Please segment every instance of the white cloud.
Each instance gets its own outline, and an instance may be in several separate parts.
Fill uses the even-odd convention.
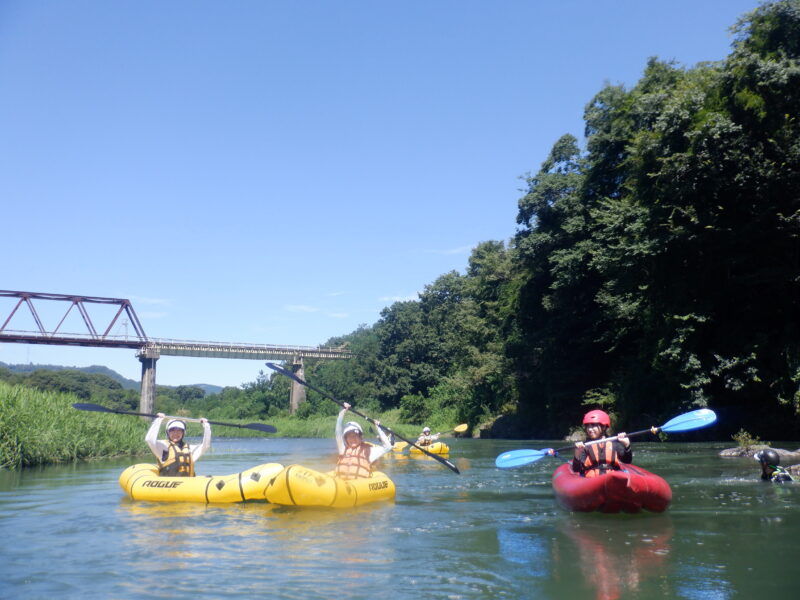
[[[303,312],[310,313],[319,311],[319,309],[315,307],[304,305],[284,305],[284,309],[290,312]]]

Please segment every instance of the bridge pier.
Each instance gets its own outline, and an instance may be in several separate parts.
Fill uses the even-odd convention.
[[[293,380],[291,384],[290,403],[290,414],[295,414],[300,404],[306,400],[306,387]],[[303,358],[300,356],[293,357],[292,370],[299,378],[305,380]]]
[[[154,414],[156,393],[156,362],[161,355],[157,349],[144,347],[138,352],[137,356],[142,364],[141,391],[139,410],[140,413]]]

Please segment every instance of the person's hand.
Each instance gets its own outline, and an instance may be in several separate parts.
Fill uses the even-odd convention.
[[[626,449],[630,447],[630,441],[625,432],[620,432],[617,436],[617,440],[621,442],[623,444]]]
[[[204,425],[208,423],[208,422],[207,418],[201,417],[200,419],[200,423]]]
[[[658,431],[659,433],[659,428],[655,426],[652,426],[650,430],[653,435],[657,435]]]
[[[584,442],[579,441],[575,443],[575,448],[578,450],[582,450],[584,447]]]
[[[166,415],[164,413],[158,412],[156,416],[159,418],[165,418]]]
[[[380,427],[380,421],[378,420],[376,420],[373,422],[375,427],[378,428]]]
[[[344,402],[343,405],[345,411],[349,410],[351,407],[350,403]]]

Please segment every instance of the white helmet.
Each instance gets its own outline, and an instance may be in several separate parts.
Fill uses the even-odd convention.
[[[177,419],[172,419],[167,423],[166,430],[168,431],[174,428],[180,429],[184,431],[186,430],[185,424],[181,421]]]
[[[345,424],[342,435],[344,437],[350,432],[355,432],[363,436],[363,432],[361,426],[357,423],[352,421]]]
[[[430,433],[431,431],[432,430],[428,427],[424,427],[423,429],[423,433]]]

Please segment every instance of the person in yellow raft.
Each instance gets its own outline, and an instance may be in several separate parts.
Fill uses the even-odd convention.
[[[422,433],[417,440],[416,445],[422,447],[431,445],[434,442],[438,440],[441,434],[439,433],[431,435],[431,429],[427,426],[423,428]]]
[[[178,419],[171,419],[166,426],[167,440],[158,440],[157,436],[162,422],[165,417],[164,413],[157,413],[157,417],[153,421],[144,439],[157,459],[160,476],[180,476],[195,477],[194,465],[211,445],[211,427],[206,418],[200,419],[204,430],[202,442],[198,445],[192,446],[184,440],[186,428],[185,423]]]
[[[363,430],[359,424],[351,421],[343,425],[344,414],[352,407],[347,403],[343,403],[343,409],[339,412],[336,424],[335,435],[339,455],[335,474],[342,479],[346,480],[371,477],[373,463],[386,453],[392,450],[392,445],[385,433],[379,426],[380,421],[374,421],[382,446],[367,443],[363,439]]]

